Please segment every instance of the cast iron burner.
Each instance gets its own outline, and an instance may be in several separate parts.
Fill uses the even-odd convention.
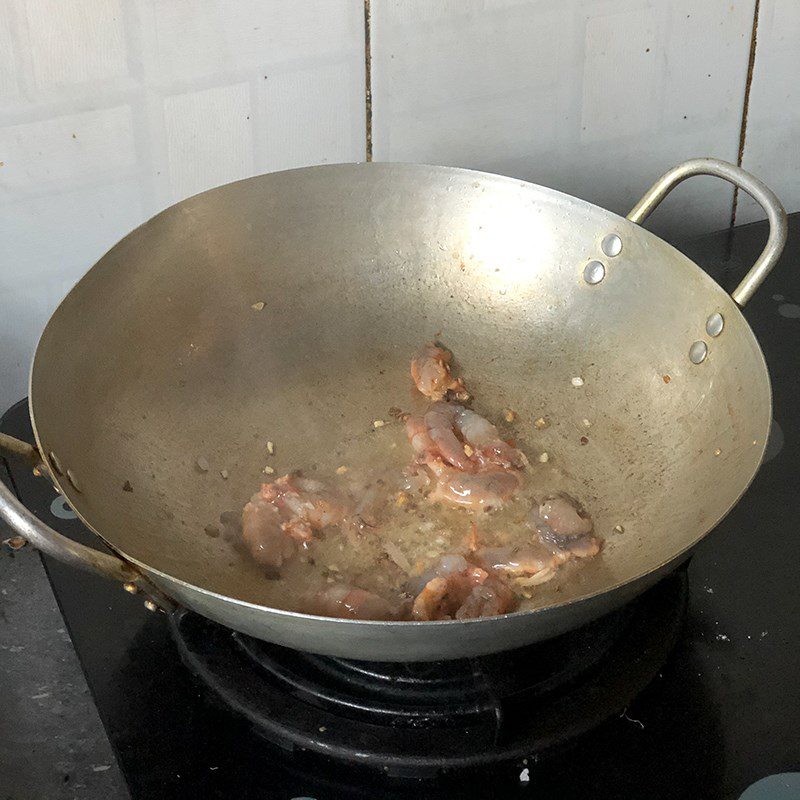
[[[676,641],[686,608],[687,584],[685,569],[680,569],[624,608],[582,628],[549,641],[512,651],[468,660],[403,664],[363,662],[313,655],[273,645],[239,634],[186,611],[171,615],[171,630],[185,664],[228,706],[245,717],[264,738],[293,754],[310,753],[402,777],[430,777],[453,770],[493,765],[538,756],[561,747],[616,714],[620,714],[659,671]]]

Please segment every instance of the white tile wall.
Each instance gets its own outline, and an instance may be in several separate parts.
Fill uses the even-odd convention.
[[[795,0],[761,0],[755,65],[751,88],[743,166],[765,181],[778,195],[788,210],[800,210],[800,4]],[[738,224],[765,218],[759,206],[742,192],[739,197],[736,220]]]
[[[510,174],[558,188],[625,214],[658,175],[682,160],[704,154],[736,160],[754,0],[670,0],[604,0],[522,1],[372,0],[374,149],[375,159],[443,163]],[[648,225],[668,235],[685,235],[726,226],[730,218],[732,191],[711,179],[697,179],[683,186]]]
[[[168,204],[217,184],[266,171],[327,162],[362,160],[365,152],[364,0],[0,0],[0,410],[25,393],[25,376],[36,339],[49,314],[72,283],[120,236]],[[372,0],[373,158],[451,164],[509,174],[550,185],[625,214],[659,173],[687,158],[708,154],[736,161],[755,0]],[[792,211],[800,207],[800,89],[800,5],[794,0],[761,0],[758,48],[751,95],[744,165],[774,186]],[[685,235],[727,226],[733,193],[723,183],[705,178],[685,183],[648,224],[666,236]],[[762,216],[744,196],[739,202],[739,222]]]
[[[253,137],[249,83],[234,84],[165,97],[163,105],[169,175],[172,198],[176,200],[192,195],[209,187],[252,175],[254,166]]]
[[[164,206],[212,186],[269,170],[332,161],[364,160],[365,144],[363,0],[105,0],[0,0],[0,412],[26,393],[26,376],[35,343],[46,319],[72,284],[118,239]]]
[[[126,45],[120,4],[119,0],[70,0],[66,3],[61,0],[27,0],[25,7],[29,49],[36,86],[43,88],[52,88],[67,85],[115,78],[127,74]]]

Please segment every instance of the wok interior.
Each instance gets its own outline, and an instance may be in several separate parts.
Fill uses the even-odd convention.
[[[556,598],[543,594],[541,603],[562,602],[623,583],[673,558],[715,524],[743,491],[760,463],[770,418],[769,382],[762,356],[750,329],[726,293],[682,255],[647,231],[589,204],[519,181],[452,169],[398,165],[343,165],[272,174],[221,187],[169,209],[129,235],[93,268],[56,311],[40,342],[32,374],[32,402],[39,444],[73,474],[81,492],[58,480],[73,507],[112,547],[152,570],[239,599],[262,603],[265,583],[260,571],[228,544],[203,533],[224,509],[239,509],[263,479],[266,440],[276,442],[275,474],[323,460],[349,439],[362,437],[389,407],[413,405],[408,360],[421,343],[436,337],[453,349],[480,409],[491,417],[507,406],[519,414],[520,443],[533,458],[545,450],[592,516],[607,545],[603,555]],[[583,282],[583,267],[593,257],[606,261],[607,277],[596,287]],[[620,234],[624,249],[614,259],[601,256],[600,241],[611,231]],[[724,314],[725,328],[718,340],[705,336],[705,320],[714,310]],[[697,338],[709,341],[709,356],[700,366],[689,363],[688,348]],[[547,415],[551,427],[537,432],[531,422]],[[209,461],[208,473],[197,469],[197,458]]]

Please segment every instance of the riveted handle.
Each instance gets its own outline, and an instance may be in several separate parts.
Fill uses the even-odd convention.
[[[138,569],[117,555],[102,552],[78,543],[49,527],[24,506],[5,483],[0,479],[0,519],[5,520],[12,530],[38,550],[66,564],[122,582],[131,591],[141,590],[150,597],[155,604],[163,608],[170,608],[172,604]],[[42,473],[47,473],[37,447],[0,432],[0,453],[12,457],[20,457]]]
[[[751,196],[765,210],[769,223],[769,235],[764,249],[745,277],[731,295],[738,306],[744,306],[771,271],[781,254],[787,241],[788,229],[787,216],[779,199],[764,183],[740,167],[718,159],[700,158],[684,162],[662,175],[650,188],[626,217],[631,221],[641,225],[672,189],[687,178],[697,175],[709,175],[719,177],[731,183]]]

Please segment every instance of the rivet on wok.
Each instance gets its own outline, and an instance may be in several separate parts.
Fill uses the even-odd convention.
[[[158,610],[158,606],[153,600],[148,599],[144,601],[145,608],[149,611],[154,612]]]
[[[609,257],[615,257],[622,251],[622,242],[619,235],[612,233],[605,236],[601,243],[601,248],[604,254]]]
[[[80,492],[82,491],[78,483],[74,473],[71,469],[66,469],[66,475],[69,481],[73,487],[76,491]]]
[[[127,592],[133,594],[137,594],[139,590],[135,583],[131,582],[127,582],[123,584],[123,589]]]
[[[707,344],[701,340],[696,340],[691,346],[689,350],[689,357],[691,362],[695,364],[699,364],[703,362],[707,356],[708,350]]]
[[[599,261],[593,260],[586,265],[583,272],[584,280],[591,285],[595,285],[601,282],[605,276],[605,267],[603,263]]]
[[[724,325],[724,318],[720,313],[716,312],[708,317],[706,324],[706,330],[709,335],[713,337],[719,336],[723,329]]]
[[[57,474],[62,475],[63,473],[63,469],[59,460],[54,452],[50,450],[49,457],[50,462]]]

